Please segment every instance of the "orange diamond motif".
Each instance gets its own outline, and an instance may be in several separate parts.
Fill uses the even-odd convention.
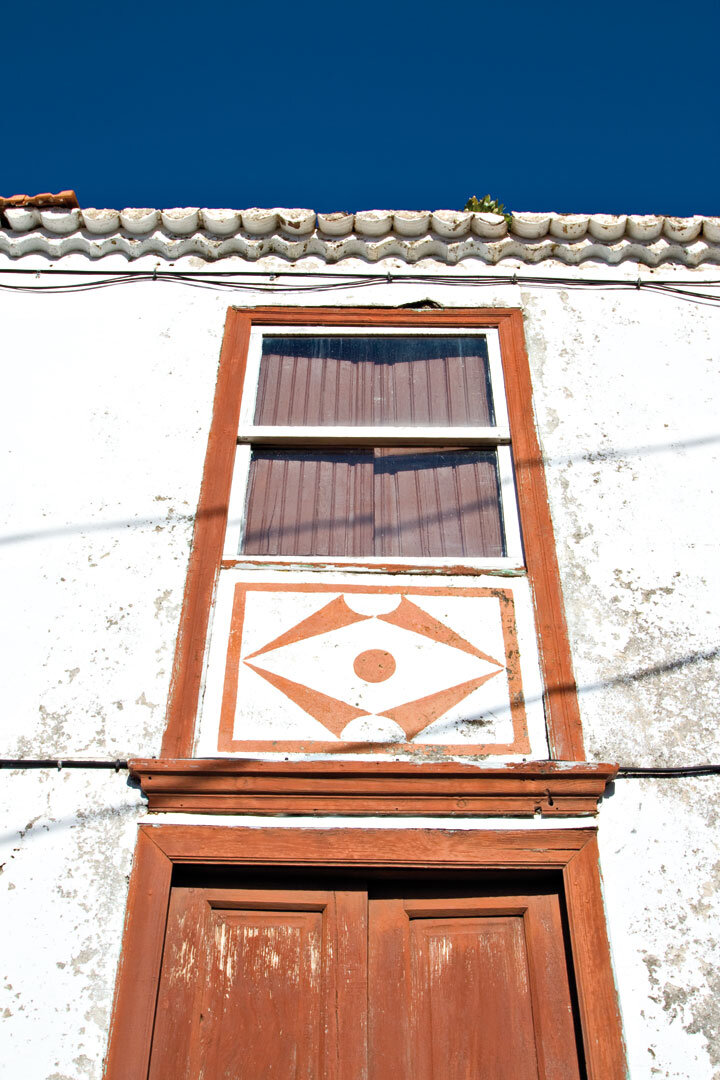
[[[352,609],[353,598],[341,595],[244,657],[241,662],[339,738],[350,721],[375,715],[388,718],[400,727],[410,741],[489,680],[506,670],[504,663],[477,648],[468,639],[403,594],[392,611],[378,614],[363,614]],[[344,665],[347,671],[345,692],[327,693],[330,672],[336,686]],[[407,687],[431,690],[416,697]]]

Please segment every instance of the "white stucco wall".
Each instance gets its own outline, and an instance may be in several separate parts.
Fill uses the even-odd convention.
[[[150,756],[158,754],[194,511],[197,501],[228,294],[157,282],[56,296],[0,293],[4,393],[0,399],[4,486],[0,579],[4,604],[2,756]],[[451,306],[522,306],[573,655],[589,757],[628,764],[669,764],[719,760],[716,600],[720,574],[717,494],[720,309],[641,292],[503,287],[477,289],[379,283],[334,294],[275,296],[289,303],[399,304],[428,297]],[[0,1008],[3,1030],[2,1076],[44,1080],[100,1078],[137,820],[144,814],[140,798],[121,773],[2,772],[3,825],[0,917],[10,947],[3,949]],[[600,811],[600,837],[609,926],[633,1079],[711,1080],[720,1077],[717,945],[720,845],[716,839],[718,780],[618,781]],[[237,303],[268,303],[267,295],[242,293]],[[634,279],[633,267],[612,271]]]

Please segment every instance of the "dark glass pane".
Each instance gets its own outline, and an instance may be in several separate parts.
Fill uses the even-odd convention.
[[[310,450],[255,450],[252,457],[243,554],[364,556],[497,557],[504,554],[496,452],[492,451],[393,447],[329,452]]]
[[[264,337],[255,418],[256,425],[400,425],[489,426],[494,422],[485,337],[454,336],[327,337]]]

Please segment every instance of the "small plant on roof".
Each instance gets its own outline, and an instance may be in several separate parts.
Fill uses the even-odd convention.
[[[512,216],[510,211],[505,209],[504,205],[487,194],[480,200],[474,195],[469,198],[464,206],[464,210],[481,213],[491,213],[503,216],[508,225],[510,225]]]

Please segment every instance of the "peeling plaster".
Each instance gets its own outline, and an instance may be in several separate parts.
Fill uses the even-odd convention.
[[[529,294],[524,297],[528,349],[535,382],[535,403],[543,448],[575,669],[589,754],[599,759],[662,764],[720,759],[720,732],[716,707],[720,689],[720,647],[714,599],[720,592],[720,564],[715,547],[720,518],[717,485],[720,444],[716,404],[720,388],[719,348],[720,312],[648,296]]]
[[[3,502],[1,590],[6,615],[3,752],[6,756],[153,756],[159,751],[187,560],[204,459],[227,295],[151,284],[68,296],[0,296],[0,310],[12,384],[2,403],[3,458],[19,480]],[[522,306],[573,658],[589,755],[595,760],[665,764],[720,760],[716,598],[720,591],[717,486],[720,311],[643,293],[457,288],[384,282],[334,294],[332,302],[372,306],[428,299],[457,306]],[[0,971],[0,1006],[8,1061],[20,1062],[26,1080],[100,1080],[136,828],[145,813],[140,795],[120,775],[64,772],[3,774],[5,836],[0,861],[0,921],[17,929]],[[608,921],[633,1080],[720,1080],[718,910],[720,863],[716,779],[618,782],[600,809],[600,837]],[[297,819],[285,825],[363,827],[367,820]],[[373,825],[444,828],[448,821],[374,819]],[[452,828],[515,828],[518,822],[453,822]],[[242,303],[268,303],[263,294],[243,293]],[[19,403],[33,402],[32,425]],[[262,828],[267,818],[241,819]],[[530,820],[522,828],[554,827]],[[430,258],[417,268],[439,270]],[[323,265],[313,256],[301,268]],[[73,255],[67,265],[89,266]],[[328,303],[323,293],[306,303]]]
[[[4,1061],[12,1064],[12,1074],[33,1080],[54,1076],[97,1078],[101,1075],[137,820],[143,813],[141,799],[122,774],[35,772],[5,772],[0,793],[4,830],[0,839],[0,861],[5,862],[0,882],[1,923],[15,931],[4,938],[0,971],[0,1014],[13,1019],[4,1023]]]
[[[603,802],[600,836],[605,895],[611,932],[611,941],[628,1048],[631,1078],[720,1079],[720,947],[716,929],[720,922],[720,853],[714,840],[718,835],[720,779],[707,779],[662,781],[642,780],[616,782],[612,796]]]

